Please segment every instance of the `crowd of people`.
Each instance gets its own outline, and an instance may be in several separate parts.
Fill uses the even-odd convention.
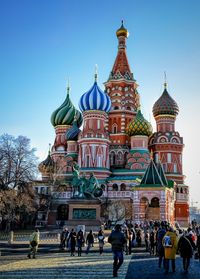
[[[71,256],[75,256],[75,251],[77,246],[78,257],[79,256],[81,256],[83,251],[83,247],[87,246],[86,247],[85,253],[88,254],[91,249],[94,245],[95,238],[96,236],[91,229],[88,234],[85,234],[81,228],[76,234],[75,229],[71,229],[71,231],[68,230],[68,228],[63,228],[63,230],[60,235],[60,250],[69,250],[71,254]],[[105,237],[104,233],[102,229],[101,228],[98,232],[97,236],[99,247],[99,252],[101,256],[103,252],[104,242]]]
[[[127,223],[122,225],[117,224],[108,236],[107,241],[111,244],[112,248],[114,262],[113,263],[113,277],[117,277],[117,272],[123,262],[124,254],[131,254],[133,250],[133,247],[141,247],[144,243],[147,254],[148,252],[150,256],[158,256],[158,268],[164,268],[166,274],[168,273],[171,265],[172,272],[176,272],[176,257],[178,253],[182,259],[183,269],[187,274],[190,264],[190,260],[193,256],[200,261],[200,225],[194,222],[186,229],[181,229],[178,225],[174,227],[165,221],[150,221],[138,224]],[[104,250],[105,238],[105,234],[101,227],[97,233],[95,233],[91,230],[86,234],[81,228],[77,232],[73,229],[69,230],[65,226],[60,235],[60,250],[63,251],[65,250],[70,251],[71,256],[75,256],[76,250],[79,257],[83,254],[83,247],[86,247],[84,251],[87,255],[94,245],[94,241],[98,241],[99,253],[101,256]],[[39,243],[39,231],[36,229],[30,237],[30,251],[28,255],[29,258],[35,258]]]

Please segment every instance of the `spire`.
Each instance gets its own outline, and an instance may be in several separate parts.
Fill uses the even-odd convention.
[[[98,76],[98,65],[96,63],[95,68],[95,72],[94,79],[95,77],[95,82],[97,82]]]
[[[115,79],[115,80],[119,79],[134,80],[133,78],[133,74],[131,72],[126,53],[126,40],[128,36],[128,31],[125,27],[124,29],[123,21],[122,19],[122,24],[120,28],[116,31],[117,39],[118,37],[118,51],[117,56],[114,63],[109,79]]]
[[[164,70],[164,89],[167,89],[167,83],[166,72]]]
[[[70,88],[70,83],[68,78],[67,85],[67,93],[69,96]]]

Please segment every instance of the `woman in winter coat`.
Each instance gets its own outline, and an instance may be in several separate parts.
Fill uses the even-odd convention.
[[[165,265],[165,272],[168,273],[169,271],[169,261],[171,260],[172,267],[172,271],[175,272],[175,263],[177,248],[178,243],[178,239],[176,234],[173,229],[174,228],[169,227],[168,226],[167,231],[163,238],[162,242],[164,247]],[[167,245],[166,242],[166,236],[169,240],[170,238],[170,245]]]
[[[195,245],[191,238],[189,234],[185,235],[182,235],[179,240],[178,245],[178,250],[180,253],[180,255],[183,259],[183,268],[187,273],[190,263],[190,258],[192,257],[193,253],[193,249],[195,249]]]

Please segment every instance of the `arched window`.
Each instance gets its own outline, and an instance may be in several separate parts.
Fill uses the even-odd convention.
[[[116,134],[117,132],[117,124],[114,124],[112,127],[112,133]]]
[[[113,191],[118,191],[118,185],[117,184],[113,184]]]
[[[150,206],[151,207],[155,208],[159,207],[159,199],[157,197],[153,197],[155,198],[152,198]]]
[[[126,189],[126,186],[123,182],[120,186],[120,190],[123,191],[127,190]]]
[[[113,152],[111,152],[110,155],[110,162],[111,166],[114,165],[115,165],[116,161],[115,153]]]
[[[115,105],[114,110],[118,110],[119,108],[120,107],[116,106]]]
[[[118,152],[118,159],[120,162],[123,158],[123,156],[122,152]]]
[[[183,193],[183,188],[181,186],[180,191],[180,193]]]

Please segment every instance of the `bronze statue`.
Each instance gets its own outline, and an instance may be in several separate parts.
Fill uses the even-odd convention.
[[[85,176],[85,174],[81,177],[80,178],[79,167],[77,163],[74,163],[73,168],[73,177],[72,181],[73,191],[73,198],[77,198],[92,199],[100,197],[103,193],[103,191],[100,186],[97,179],[96,178],[92,172],[88,180]]]

